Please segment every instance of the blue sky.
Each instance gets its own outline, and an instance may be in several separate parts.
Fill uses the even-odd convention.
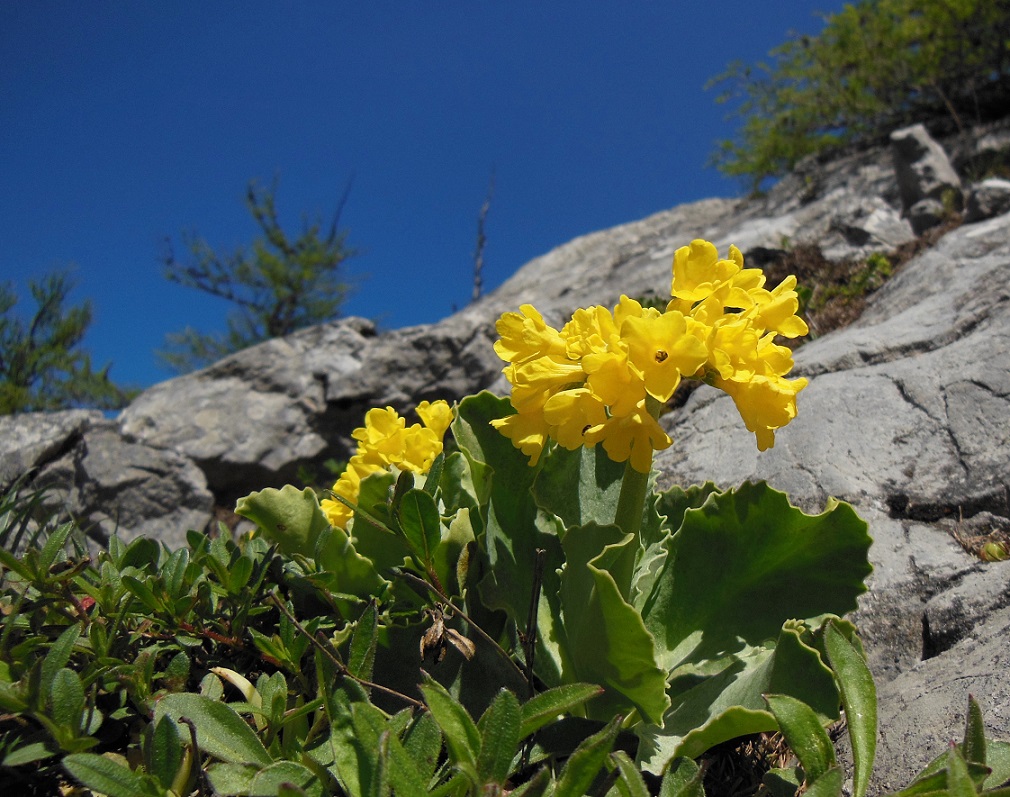
[[[754,63],[793,31],[815,33],[823,26],[816,13],[840,11],[841,0],[718,1],[593,0],[458,2],[265,2],[80,3],[69,0],[0,3],[0,282],[12,282],[23,296],[28,278],[72,266],[78,286],[73,299],[93,301],[95,319],[84,344],[98,366],[111,362],[113,379],[145,387],[172,375],[154,359],[166,333],[191,325],[205,331],[223,328],[228,304],[165,281],[159,257],[168,236],[181,251],[180,232],[195,231],[221,252],[252,242],[258,229],[242,203],[248,181],[279,179],[277,203],[283,225],[297,232],[304,216],[330,217],[349,181],[354,180],[341,220],[360,255],[346,265],[361,281],[345,312],[374,318],[387,328],[436,321],[469,300],[477,216],[494,168],[495,191],[486,225],[485,288],[492,289],[527,261],[581,234],[641,218],[689,200],[738,194],[741,186],[705,166],[715,141],[734,132],[705,82],[736,59]]]

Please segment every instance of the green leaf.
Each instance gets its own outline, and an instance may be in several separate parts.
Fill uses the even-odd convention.
[[[318,567],[332,575],[332,588],[342,593],[364,598],[382,595],[388,583],[379,573],[373,560],[359,553],[347,532],[337,527],[328,527],[319,534],[314,555]],[[385,535],[393,539],[392,534]]]
[[[438,725],[430,712],[422,712],[416,717],[403,738],[403,747],[418,770],[419,777],[423,783],[428,784],[434,775],[442,745],[442,735]]]
[[[72,523],[65,523],[60,525],[50,533],[39,555],[39,564],[40,570],[48,571],[55,562],[58,554],[62,552],[67,539],[74,527]]]
[[[512,692],[503,689],[498,694],[479,721],[478,728],[481,735],[480,750],[476,765],[478,778],[482,784],[504,784],[510,771],[512,762],[517,754],[520,737],[521,711],[518,700]]]
[[[384,762],[390,787],[397,797],[427,797],[427,781],[415,762],[391,730],[386,730],[380,737],[379,744],[380,756]]]
[[[287,556],[297,554],[310,558],[314,555],[318,535],[331,525],[320,508],[315,492],[308,488],[300,490],[290,484],[280,489],[270,488],[252,493],[238,500],[235,513],[254,522],[272,542],[276,542]]]
[[[441,524],[438,510],[433,497],[423,490],[411,489],[404,494],[399,506],[398,520],[402,531],[413,551],[428,568],[432,566],[434,553],[441,539]]]
[[[51,691],[54,678],[59,671],[69,663],[73,650],[81,635],[82,626],[79,622],[66,628],[52,644],[44,659],[42,664],[40,685],[42,693],[46,694]]]
[[[145,581],[142,581],[130,575],[122,575],[122,583],[125,588],[140,601],[147,610],[153,614],[158,614],[165,610],[165,603],[158,597],[154,593]]]
[[[303,765],[292,761],[279,761],[268,766],[258,772],[251,781],[248,793],[250,797],[274,797],[279,794],[280,787],[284,784],[290,784],[300,789],[302,793],[316,797],[323,797],[323,788],[312,771]]]
[[[602,693],[603,689],[595,684],[573,683],[551,689],[535,696],[522,706],[521,715],[520,738],[526,738],[545,725]]]
[[[569,529],[563,541],[566,561],[561,577],[561,599],[564,623],[558,633],[562,652],[566,665],[566,680],[598,683],[607,690],[589,706],[590,715],[603,720],[619,711],[638,710],[648,721],[659,723],[670,702],[666,694],[666,673],[657,663],[654,642],[637,611],[625,600],[608,568],[618,561],[627,547],[635,544],[634,536],[625,534],[615,526],[600,526],[593,523],[583,527]]]
[[[560,683],[560,653],[552,643],[551,626],[560,619],[558,570],[564,561],[557,533],[557,523],[539,510],[530,491],[538,468],[531,467],[526,456],[489,424],[491,420],[515,414],[509,399],[496,397],[486,391],[460,401],[452,430],[461,450],[468,460],[476,491],[486,497],[482,519],[485,524],[482,546],[483,579],[479,582],[480,595],[487,609],[505,611],[521,628],[525,628],[533,589],[534,569],[538,548],[546,552],[538,620],[540,630],[536,655],[538,675],[550,686]]]
[[[356,512],[351,529],[354,539],[354,548],[362,556],[372,561],[376,570],[383,572],[392,567],[401,566],[410,553],[410,548],[405,538],[382,525],[389,523],[387,508],[389,492],[395,483],[393,475],[385,470],[368,475],[361,483],[358,499],[358,506],[362,511]],[[377,525],[361,512],[366,512],[381,524]]]
[[[73,753],[64,757],[62,764],[69,774],[88,788],[111,797],[161,797],[162,792],[153,786],[150,780],[106,757],[90,753]]]
[[[183,759],[183,748],[178,727],[171,717],[163,717],[158,721],[148,725],[145,731],[143,750],[146,769],[166,791],[172,788]]]
[[[467,765],[471,768],[475,767],[481,744],[479,731],[465,708],[454,699],[443,686],[427,676],[420,688],[425,698],[425,702],[442,731],[451,757],[455,763]]]
[[[377,641],[378,612],[375,602],[371,601],[355,624],[351,639],[347,665],[352,675],[365,680],[371,680],[375,657]]]
[[[967,763],[956,745],[952,744],[948,754],[947,777],[947,794],[951,797],[976,797],[976,787],[969,773]]]
[[[829,622],[826,628],[824,640],[829,661],[836,674],[852,745],[854,766],[853,781],[853,797],[865,797],[868,788],[876,751],[877,713],[877,697],[874,681],[862,655],[840,629],[837,623]]]
[[[807,781],[812,784],[836,764],[835,751],[819,717],[809,706],[793,697],[785,695],[766,695],[765,699],[778,724],[783,736],[803,767]]]
[[[671,761],[664,775],[660,788],[659,797],[706,797],[703,785],[703,772],[693,759],[680,757]]]
[[[619,774],[617,785],[622,797],[650,797],[649,791],[639,770],[625,752],[620,750],[611,754],[611,758],[618,768]]]
[[[770,693],[788,694],[807,704],[825,721],[836,718],[839,697],[832,672],[825,664],[815,644],[815,635],[801,623],[789,620],[782,628],[777,639],[714,659],[683,664],[671,674],[669,690],[672,700],[671,708],[663,718],[663,727],[644,726],[637,729],[641,742],[638,754],[638,761],[651,772],[660,772],[668,759],[677,756],[697,757],[714,745],[739,736],[777,729],[778,725],[764,702],[763,695]]]
[[[163,697],[155,706],[155,723],[167,715],[178,723],[183,716],[194,722],[197,733],[197,741],[202,751],[228,763],[241,764],[255,764],[265,768],[273,761],[257,735],[243,719],[227,704],[193,693],[174,693]]]
[[[980,706],[973,696],[969,694],[967,707],[964,737],[961,748],[965,761],[986,765],[986,747],[985,728]]]
[[[50,717],[57,726],[68,729],[76,736],[81,730],[81,723],[86,700],[83,686],[77,673],[67,668],[58,670],[53,679],[50,690],[51,712]]]
[[[606,762],[617,736],[622,718],[618,715],[600,731],[584,740],[576,749],[566,762],[559,776],[553,797],[582,797],[587,794],[594,780]]]
[[[856,608],[857,597],[865,590],[864,580],[871,570],[867,557],[870,541],[865,524],[848,505],[831,500],[825,512],[813,517],[790,505],[786,495],[763,484],[745,484],[735,491],[711,495],[701,508],[685,511],[682,527],[670,540],[668,562],[641,611],[662,652],[662,665],[671,670],[686,661],[710,660],[748,645],[757,646],[776,636],[785,621],[795,619],[811,620],[826,614],[842,615]]]
[[[5,754],[0,761],[0,767],[16,767],[46,759],[56,754],[47,747],[44,742],[33,742],[22,746],[16,747]]]
[[[423,490],[434,498],[441,480],[446,457],[444,451],[439,453],[432,463],[426,476]]]
[[[820,775],[816,780],[811,781],[809,775],[807,778],[807,787],[805,793],[806,797],[841,797],[843,786],[843,771],[837,766],[833,766]]]
[[[592,522],[602,525],[613,524],[626,464],[612,461],[601,445],[590,449],[580,448],[571,452],[559,447],[548,455],[533,484],[533,494],[539,506],[561,518],[567,528],[585,525]]]
[[[986,755],[987,765],[993,770],[984,783],[985,788],[991,789],[1010,781],[1010,743],[1002,741],[987,740],[987,751]]]

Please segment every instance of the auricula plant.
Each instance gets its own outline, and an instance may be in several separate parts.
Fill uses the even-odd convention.
[[[616,306],[581,308],[558,330],[528,303],[498,318],[496,350],[512,388],[508,399],[484,392],[450,405],[424,402],[412,427],[392,408],[371,410],[354,436],[359,448],[320,508],[311,491],[267,490],[241,499],[237,512],[251,518],[291,556],[293,577],[304,577],[352,622],[374,601],[401,680],[417,683],[425,645],[448,628],[477,642],[474,655],[462,644],[431,672],[477,711],[501,684],[533,693],[565,684],[591,683],[604,691],[576,711],[605,724],[620,715],[624,728],[638,735],[638,765],[658,773],[675,757],[700,755],[715,744],[746,734],[778,729],[763,694],[785,695],[804,703],[824,725],[838,717],[841,694],[825,645],[826,628],[859,653],[853,625],[839,618],[853,609],[869,572],[867,527],[848,505],[831,499],[821,515],[806,515],[763,482],[723,490],[712,483],[654,491],[653,453],[673,444],[660,419],[681,380],[697,379],[729,394],[761,451],[774,446],[776,432],[793,420],[806,378],[791,378],[792,353],[775,338],[803,336],[794,276],[769,289],[761,269],[746,268],[738,248],[721,259],[713,243],[697,240],[675,252],[669,302],[663,311],[622,296]]]

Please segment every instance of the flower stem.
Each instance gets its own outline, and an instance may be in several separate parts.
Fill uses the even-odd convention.
[[[624,533],[633,535],[633,540],[626,545],[620,557],[610,570],[624,599],[629,600],[631,584],[640,547],[640,531],[648,489],[651,467],[644,474],[632,467],[629,459],[626,464],[614,522]],[[658,418],[663,403],[648,396],[646,405],[652,415]],[[650,450],[650,465],[652,455]]]

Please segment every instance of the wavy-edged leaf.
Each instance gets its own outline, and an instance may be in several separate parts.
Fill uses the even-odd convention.
[[[626,463],[613,462],[601,445],[588,449],[584,448],[568,451],[559,447],[548,454],[531,487],[538,506],[560,517],[567,528],[582,526],[592,522],[602,525],[613,524]]]
[[[351,674],[360,679],[371,680],[377,645],[378,611],[375,602],[371,601],[362,613],[354,627],[349,648],[347,667]]]
[[[788,694],[807,704],[825,721],[836,718],[839,699],[833,676],[815,646],[816,636],[803,624],[791,620],[782,627],[777,639],[714,660],[682,665],[671,674],[669,692],[672,698],[671,708],[663,718],[663,727],[643,726],[637,729],[641,742],[637,758],[646,769],[659,774],[669,759],[678,756],[697,757],[716,744],[747,734],[776,730],[778,726],[773,715],[767,709],[762,695],[772,693]]]
[[[616,526],[601,526],[591,523],[585,526],[569,529],[562,543],[567,559],[561,574],[561,600],[563,612],[563,625],[559,632],[560,645],[566,665],[566,680],[598,683],[607,690],[589,707],[590,715],[601,719],[635,708],[648,721],[659,723],[670,703],[666,691],[666,672],[658,665],[653,638],[646,628],[639,613],[625,600],[608,568],[617,563],[627,547],[635,544],[634,536],[625,534]]]
[[[866,525],[849,505],[830,500],[824,513],[812,516],[789,504],[787,496],[764,483],[746,484],[735,490],[709,496],[701,508],[686,510],[680,530],[669,539],[670,555],[651,595],[642,605],[642,615],[655,638],[665,667],[671,670],[686,661],[703,661],[773,638],[787,619],[813,620],[827,614],[842,615],[856,608],[857,597],[865,590],[864,580],[871,570],[867,557],[870,543]]]
[[[287,556],[298,554],[311,558],[314,554],[318,535],[331,525],[320,508],[316,494],[309,488],[299,490],[291,484],[278,489],[270,488],[254,492],[238,500],[235,513],[254,522],[272,542],[276,542]]]

